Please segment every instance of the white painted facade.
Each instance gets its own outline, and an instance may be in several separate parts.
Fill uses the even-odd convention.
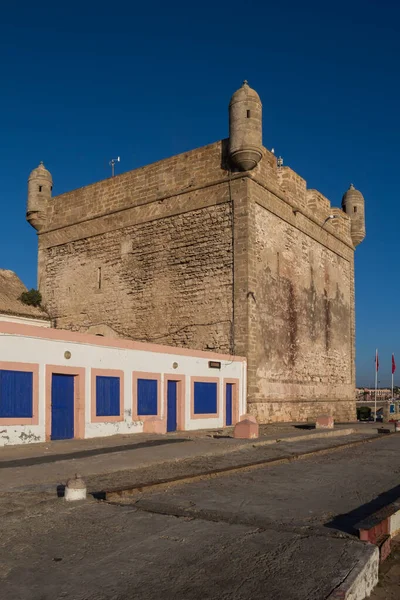
[[[184,417],[180,429],[188,431],[198,429],[219,428],[224,426],[224,388],[226,379],[237,381],[236,392],[235,423],[246,411],[246,359],[212,353],[160,346],[51,329],[0,322],[0,369],[18,368],[6,365],[38,365],[38,405],[37,424],[13,424],[4,419],[0,419],[0,446],[4,445],[46,441],[50,439],[51,425],[48,421],[51,413],[51,388],[46,382],[46,371],[51,364],[52,372],[57,372],[57,366],[84,369],[84,397],[81,402],[84,407],[84,428],[80,437],[89,438],[119,434],[138,433],[143,432],[143,421],[133,419],[133,376],[135,372],[153,373],[160,376],[159,395],[160,413],[156,416],[166,422],[166,378],[175,374],[185,377],[182,395]],[[108,422],[106,416],[102,422],[92,422],[93,406],[91,369],[109,369],[123,371],[124,377],[122,421]],[[192,378],[203,380],[210,378],[218,378],[219,399],[217,417],[191,418]],[[220,361],[221,369],[209,368],[209,360]]]

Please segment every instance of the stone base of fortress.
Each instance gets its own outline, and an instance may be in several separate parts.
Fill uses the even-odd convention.
[[[258,423],[297,422],[305,422],[309,419],[314,419],[320,415],[333,415],[335,422],[352,422],[356,421],[356,407],[355,400],[331,401],[305,401],[281,401],[275,402],[271,401],[248,403],[248,412],[257,418]]]

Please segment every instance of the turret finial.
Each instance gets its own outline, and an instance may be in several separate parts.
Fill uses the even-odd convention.
[[[246,80],[244,80],[242,85],[245,86],[243,85],[248,85],[248,81]]]
[[[349,189],[353,189],[352,190],[356,188],[354,186],[353,183],[350,183]]]

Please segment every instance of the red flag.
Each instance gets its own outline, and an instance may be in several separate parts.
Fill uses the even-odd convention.
[[[392,374],[394,374],[396,369],[396,365],[395,361],[394,354],[392,354]]]
[[[376,356],[375,360],[376,366],[376,370],[378,373],[379,367],[379,363],[378,352],[376,349]]]

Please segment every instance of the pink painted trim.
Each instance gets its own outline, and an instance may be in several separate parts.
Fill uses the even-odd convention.
[[[220,378],[204,377],[191,376],[191,390],[190,409],[190,413],[191,419],[203,419],[212,418],[214,419],[219,417],[220,407]],[[217,383],[217,412],[208,414],[194,414],[194,386],[195,382]]]
[[[19,425],[38,425],[39,421],[39,364],[0,361],[0,369],[13,371],[32,372],[33,375],[32,380],[33,385],[32,388],[32,417],[24,418],[0,418],[0,425],[10,426]]]
[[[101,346],[168,354],[168,355],[189,356],[211,360],[226,360],[230,362],[241,362],[246,361],[246,358],[237,356],[207,352],[203,351],[154,344],[114,338],[103,337],[90,334],[84,334],[65,330],[51,329],[27,325],[8,322],[0,322],[0,334],[8,334],[71,342]]]
[[[119,422],[124,420],[123,414],[124,400],[124,372],[120,370],[106,369],[91,369],[91,423],[98,423]],[[120,398],[119,415],[107,416],[98,416],[96,413],[96,376],[117,377],[120,379]]]
[[[168,381],[176,381],[178,385],[177,386],[177,431],[185,431],[185,407],[186,391],[185,382],[186,380],[185,375],[171,374],[165,374],[164,379],[164,418],[167,422],[167,395]]]
[[[223,394],[224,398],[223,409],[223,422],[226,427],[226,384],[233,384],[232,393],[232,426],[239,422],[239,390],[240,380],[236,378],[223,378]]]
[[[161,418],[161,402],[160,398],[161,392],[161,374],[145,372],[134,372],[132,378],[132,419],[135,421],[145,421],[151,419],[155,417]],[[157,381],[157,415],[138,415],[138,406],[137,387],[137,383],[138,379],[148,379]]]
[[[75,376],[74,387],[74,439],[85,439],[85,368],[75,367],[68,367],[56,365],[46,365],[46,405],[45,432],[46,442],[51,439],[51,400],[52,374],[66,374]]]

